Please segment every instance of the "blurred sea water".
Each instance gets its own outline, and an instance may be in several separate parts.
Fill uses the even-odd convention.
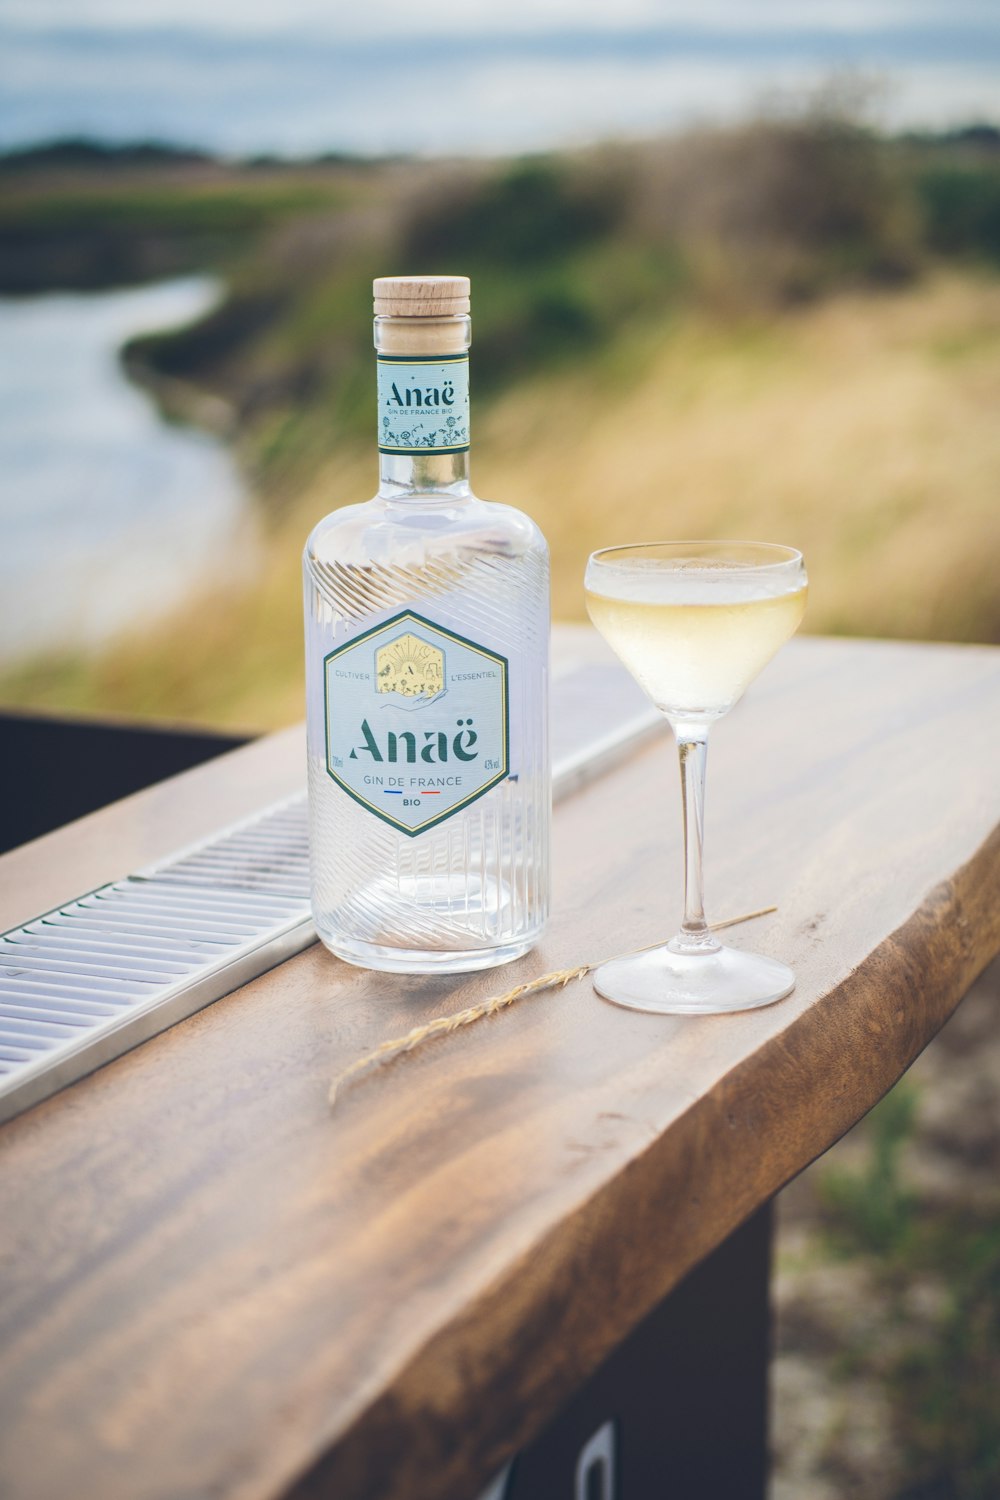
[[[254,547],[244,489],[232,457],[219,439],[163,421],[149,395],[129,382],[118,358],[122,344],[133,335],[178,326],[202,314],[217,301],[221,287],[211,276],[192,276],[132,289],[89,294],[56,293],[30,298],[0,298],[0,653],[4,663],[44,650],[91,646],[129,629],[138,630],[212,577],[244,565]]]
[[[71,6],[50,0],[16,0],[0,19],[0,147],[78,133],[115,141],[154,138],[235,154],[390,153],[414,155],[518,152],[667,130],[707,121],[730,123],[775,94],[800,100],[837,72],[854,72],[879,82],[881,125],[935,128],[1000,117],[1000,11],[993,0],[870,0],[795,6],[769,0],[752,7],[723,0],[700,6],[642,0],[618,8],[544,0],[529,4],[446,6],[434,0],[400,14],[355,13],[294,0],[199,7],[181,0],[154,0],[133,9],[87,0]]]

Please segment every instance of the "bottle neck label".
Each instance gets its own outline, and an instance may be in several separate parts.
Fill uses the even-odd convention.
[[[469,361],[467,353],[434,357],[380,354],[377,359],[378,401],[378,445],[380,453],[407,455],[462,453],[469,449]]]
[[[443,822],[505,780],[509,771],[508,660],[501,654],[408,609],[339,646],[324,659],[326,770],[335,783],[356,802],[400,832],[413,837]]]

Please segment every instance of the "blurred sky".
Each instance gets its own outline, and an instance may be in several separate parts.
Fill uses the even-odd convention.
[[[876,115],[884,125],[934,128],[985,119],[1000,122],[1000,0],[697,0],[430,0],[386,6],[348,4],[345,0],[0,0],[0,146],[80,132],[112,140],[155,138],[235,153],[344,151],[442,153],[521,150],[730,119],[778,96],[794,101],[836,72],[855,72],[878,82]]]

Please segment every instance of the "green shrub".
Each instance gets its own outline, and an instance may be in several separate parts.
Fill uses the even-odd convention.
[[[901,1251],[911,1235],[915,1199],[903,1185],[900,1167],[900,1152],[913,1131],[918,1097],[916,1089],[904,1078],[868,1115],[864,1131],[869,1147],[866,1164],[855,1170],[829,1166],[820,1175],[820,1194],[829,1217],[829,1234],[835,1245],[844,1250],[880,1254]]]
[[[563,164],[544,159],[519,162],[502,174],[479,182],[456,182],[444,185],[416,210],[403,236],[402,251],[407,265],[488,261],[491,265],[524,268],[562,258],[612,231],[621,214],[620,193],[609,183],[586,174],[575,174]]]
[[[1000,261],[1000,165],[989,163],[980,165],[939,163],[926,168],[917,175],[916,185],[923,216],[926,241],[933,250],[946,255],[973,255]]]

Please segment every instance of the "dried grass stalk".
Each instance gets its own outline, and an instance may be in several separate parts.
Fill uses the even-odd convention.
[[[582,977],[607,960],[600,959],[574,967],[550,972],[462,1011],[433,1019],[400,1037],[388,1040],[357,1060],[335,1077],[329,1089],[329,1102],[332,1108],[346,1084],[371,1070],[417,1048],[430,1039],[450,1033],[501,1010],[526,997],[556,988],[561,988]],[[776,911],[775,905],[711,924],[711,930],[720,930]],[[660,944],[656,943],[633,952],[643,952]]]

